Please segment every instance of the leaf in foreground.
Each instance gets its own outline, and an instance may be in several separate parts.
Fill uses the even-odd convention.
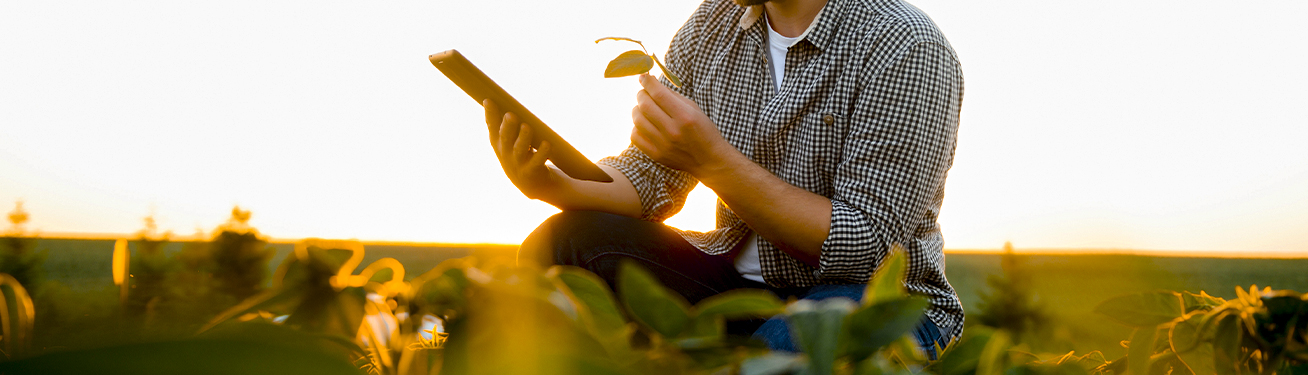
[[[759,317],[768,317],[782,312],[784,305],[774,294],[763,290],[753,289],[741,289],[730,291],[707,298],[696,305],[697,314],[701,316],[722,316],[728,318]]]
[[[809,355],[809,365],[808,369],[810,374],[829,374],[833,371],[838,345],[846,316],[858,305],[848,298],[836,297],[815,302],[808,300],[799,300],[787,307],[787,319],[802,350]]]
[[[1127,360],[1128,373],[1136,375],[1148,374],[1153,362],[1151,358],[1153,351],[1158,329],[1154,327],[1138,328],[1131,337]]]
[[[1184,305],[1181,297],[1178,293],[1170,291],[1156,291],[1132,294],[1111,298],[1101,303],[1093,310],[1097,313],[1102,314],[1123,324],[1136,328],[1152,327],[1169,322],[1184,315]]]
[[[655,55],[651,55],[652,60],[656,63],[664,75],[671,83],[677,87],[681,87],[682,83],[680,79],[669,70],[659,61]]]
[[[905,298],[896,300],[886,301],[860,309],[849,316],[847,323],[850,336],[850,355],[853,361],[860,361],[909,332],[921,322],[929,302],[921,298]]]
[[[654,65],[650,56],[639,50],[631,50],[621,54],[616,58],[609,62],[604,74],[604,77],[608,78],[621,77],[642,74],[648,72]]]
[[[905,266],[904,251],[899,245],[895,245],[887,255],[882,260],[864,292],[863,305],[868,306],[885,301],[897,299],[907,295],[903,289],[903,284]]]
[[[554,272],[558,280],[566,285],[573,295],[586,307],[588,315],[600,332],[619,332],[626,323],[621,314],[618,310],[614,298],[605,283],[595,275],[580,268],[563,266],[556,266]]]
[[[634,318],[641,323],[666,337],[676,337],[686,326],[690,318],[689,307],[684,298],[663,286],[647,271],[631,261],[624,261],[619,265],[618,286],[620,298]]]

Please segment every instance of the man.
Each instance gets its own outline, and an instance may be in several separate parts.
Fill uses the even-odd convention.
[[[523,244],[519,258],[584,267],[613,282],[618,261],[635,260],[692,303],[733,288],[767,288],[783,296],[816,299],[839,296],[861,299],[862,286],[897,243],[907,254],[906,289],[929,298],[932,305],[915,335],[924,348],[947,343],[961,334],[964,312],[944,274],[943,239],[936,221],[941,206],[946,173],[952,163],[963,87],[960,67],[952,48],[930,19],[918,9],[899,0],[705,0],[676,35],[666,56],[666,67],[683,80],[679,88],[642,74],[633,115],[632,145],[618,156],[601,159],[601,167],[616,179],[611,184],[575,180],[544,164],[551,146],[530,147],[533,134],[513,115],[485,102],[492,144],[508,177],[526,196],[553,204],[564,211],[542,224]],[[704,233],[675,230],[660,223],[677,212],[698,181],[718,194],[717,229]],[[755,333],[775,349],[795,350],[782,321],[770,321]]]

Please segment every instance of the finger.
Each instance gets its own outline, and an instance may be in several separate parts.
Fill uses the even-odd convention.
[[[484,108],[486,121],[488,125],[493,125],[496,129],[503,120],[503,116],[505,112],[492,100],[488,98],[483,101],[482,104]]]
[[[633,131],[631,139],[633,145],[648,156],[657,160],[658,150],[644,135],[634,129]]]
[[[641,90],[637,95],[637,100],[636,111],[657,129],[666,133],[671,128],[674,123],[672,118],[655,102],[646,90]]]
[[[633,127],[633,131],[642,134],[647,139],[654,142],[654,144],[659,145],[665,144],[667,134],[665,130],[651,122],[641,110],[639,106],[633,108],[632,115]]]
[[[657,105],[661,107],[665,112],[674,117],[681,110],[684,98],[663,84],[657,79],[647,73],[640,76],[639,81],[644,89]]]
[[[552,149],[551,144],[547,141],[542,141],[536,152],[524,166],[533,168],[544,165],[545,161],[549,158],[551,149]]]
[[[503,118],[503,122],[499,130],[499,142],[498,149],[502,162],[507,160],[512,152],[514,143],[517,139],[521,124],[516,115],[509,112],[504,114]]]
[[[513,150],[515,161],[524,162],[528,160],[531,156],[532,131],[531,127],[524,123],[523,123],[520,130],[516,141],[515,141]]]
[[[485,119],[490,135],[490,140],[494,148],[498,139],[500,127],[504,119],[504,113],[490,98],[483,100],[482,104],[484,107],[485,115]]]

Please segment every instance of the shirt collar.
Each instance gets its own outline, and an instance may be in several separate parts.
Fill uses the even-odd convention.
[[[820,50],[825,48],[830,33],[838,19],[844,0],[828,0],[826,5],[819,12],[806,30],[799,36],[798,40],[807,40]],[[754,5],[746,8],[738,23],[739,29],[748,30],[763,19],[765,11],[763,5]]]

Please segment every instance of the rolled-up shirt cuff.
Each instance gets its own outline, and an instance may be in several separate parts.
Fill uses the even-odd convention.
[[[877,231],[872,228],[869,221],[863,212],[839,200],[831,199],[832,207],[830,227],[827,239],[823,242],[819,260],[819,266],[814,276],[824,280],[839,280],[857,283],[867,283],[877,263],[884,256],[885,246],[876,241]]]

